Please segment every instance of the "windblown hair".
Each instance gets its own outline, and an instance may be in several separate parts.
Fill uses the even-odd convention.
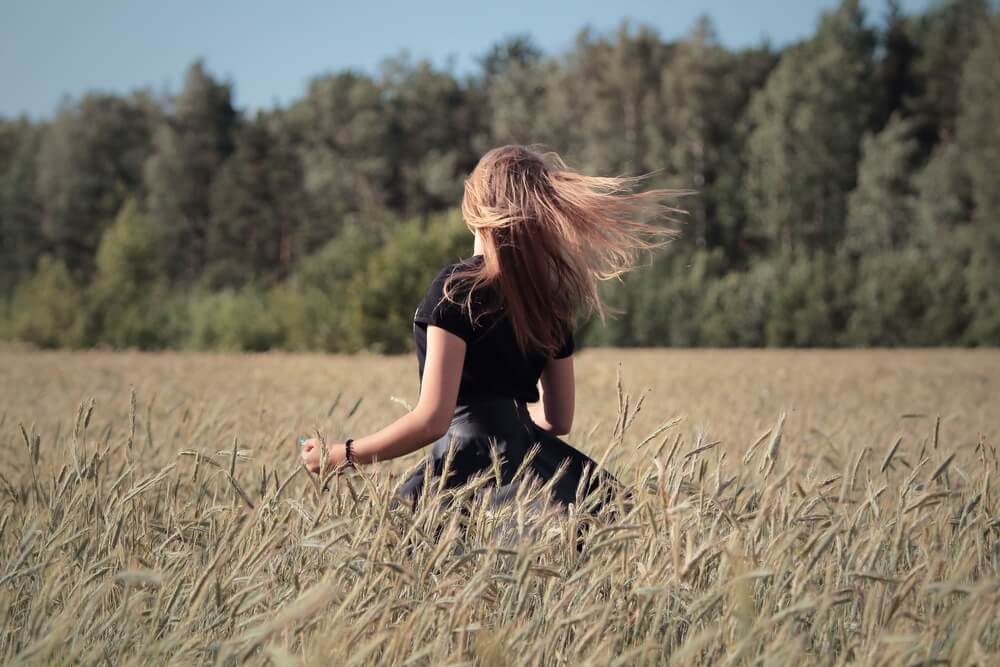
[[[550,356],[556,352],[574,326],[576,316],[598,312],[604,323],[607,308],[598,293],[598,281],[617,277],[634,267],[639,253],[665,245],[677,234],[675,229],[648,223],[646,219],[683,212],[659,200],[687,194],[683,191],[658,189],[637,193],[629,191],[647,176],[598,177],[581,174],[567,166],[558,154],[520,145],[496,147],[483,155],[465,183],[462,210],[467,227],[481,236],[483,263],[460,266],[444,284],[445,297],[457,302],[455,281],[463,280],[462,306],[472,313],[473,293],[480,288],[493,288],[499,297],[486,312],[476,312],[477,316],[505,308],[521,351],[540,350]]]

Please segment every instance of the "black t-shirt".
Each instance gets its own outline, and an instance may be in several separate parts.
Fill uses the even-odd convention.
[[[510,321],[503,310],[482,317],[474,324],[468,312],[459,304],[443,298],[443,284],[455,269],[467,263],[482,262],[482,255],[475,255],[461,262],[447,265],[439,272],[415,312],[413,330],[418,362],[418,373],[422,379],[426,354],[426,326],[430,324],[440,327],[465,340],[467,345],[458,398],[459,404],[478,400],[511,397],[533,402],[540,400],[536,385],[549,357],[543,352],[529,352],[526,356],[518,348]],[[554,358],[564,358],[573,353],[576,345],[571,331]],[[473,317],[477,303],[480,307],[490,298],[489,294],[478,291],[473,296]],[[462,302],[459,284],[458,299]]]

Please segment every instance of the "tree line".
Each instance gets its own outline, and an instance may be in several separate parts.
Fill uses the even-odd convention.
[[[680,41],[664,41],[652,27],[624,22],[609,35],[582,29],[568,53],[544,54],[526,34],[496,43],[480,57],[477,71],[464,77],[403,55],[386,58],[374,75],[347,69],[317,77],[294,104],[250,114],[235,109],[231,86],[194,62],[175,96],[91,94],[62,105],[52,120],[0,119],[0,336],[46,347],[359,350],[408,351],[412,311],[439,266],[470,254],[472,241],[459,212],[463,179],[484,151],[507,142],[543,144],[586,173],[654,174],[648,185],[698,191],[676,204],[686,210],[679,239],[633,274],[601,286],[615,317],[580,323],[580,341],[591,345],[698,346],[993,345],[1000,343],[1000,16],[990,0],[950,0],[909,16],[890,0],[881,14],[869,16],[856,0],[845,0],[820,18],[812,37],[784,48],[726,49],[705,17]]]

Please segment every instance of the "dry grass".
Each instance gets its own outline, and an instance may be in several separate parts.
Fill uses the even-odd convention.
[[[578,356],[578,418],[570,441],[605,463],[636,491],[637,502],[618,520],[597,522],[583,550],[575,549],[575,517],[558,523],[525,513],[498,517],[475,505],[467,522],[458,512],[429,509],[415,516],[388,504],[394,487],[419,454],[332,479],[326,489],[296,467],[295,435],[318,428],[328,438],[362,434],[389,422],[417,398],[416,364],[412,358],[0,352],[0,661],[18,664],[541,664],[857,664],[870,665],[991,664],[1000,660],[1000,555],[997,502],[1000,354],[992,351],[804,352],[586,350]],[[512,525],[529,538],[515,543],[498,538],[498,529]]]

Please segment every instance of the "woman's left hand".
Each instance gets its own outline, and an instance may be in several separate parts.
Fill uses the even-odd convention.
[[[312,438],[307,440],[302,443],[301,459],[303,464],[311,473],[318,474],[320,470],[321,447],[319,439]],[[330,469],[341,464],[338,452],[343,451],[344,445],[340,443],[328,443],[327,448],[327,468]]]

